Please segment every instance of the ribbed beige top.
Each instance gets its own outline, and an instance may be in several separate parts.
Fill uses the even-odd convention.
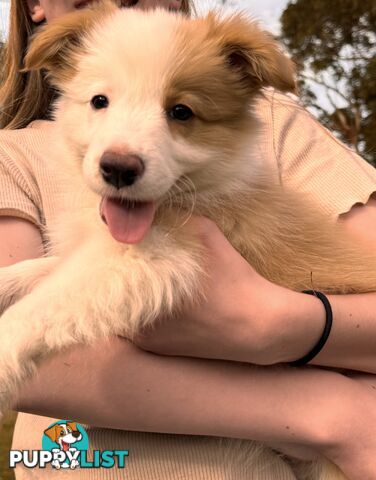
[[[376,189],[376,170],[337,140],[305,110],[289,97],[267,90],[256,106],[257,114],[262,122],[264,132],[259,141],[254,147],[259,157],[268,167],[274,176],[273,180],[297,190],[309,193],[320,208],[333,218],[347,211],[356,203],[366,203],[369,197]],[[288,465],[277,456],[265,458],[243,450],[244,459],[230,455],[224,442],[214,438],[125,432],[87,427],[92,449],[128,449],[130,453],[126,470],[107,469],[58,472],[16,469],[17,479],[60,478],[63,474],[86,480],[93,479],[166,480],[200,479],[230,480],[267,480],[271,479],[291,480],[295,478]],[[0,131],[0,215],[11,215],[28,219],[39,226],[48,226],[56,211],[63,190],[53,169],[54,145],[50,141],[53,122],[34,122],[28,129],[14,131]],[[43,431],[55,420],[49,418],[20,414],[16,426],[13,449],[40,449]],[[246,466],[249,461],[252,465],[252,474]]]

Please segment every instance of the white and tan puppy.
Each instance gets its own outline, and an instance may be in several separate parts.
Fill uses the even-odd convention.
[[[363,292],[376,290],[376,260],[347,239],[340,226],[333,225],[298,195],[283,191],[278,185],[271,185],[266,171],[252,152],[257,135],[257,123],[252,114],[252,104],[263,87],[270,86],[283,91],[294,91],[293,67],[271,37],[239,14],[225,19],[211,13],[204,18],[190,19],[160,10],[148,12],[118,9],[108,1],[100,7],[77,12],[44,27],[32,43],[26,59],[26,70],[44,69],[61,93],[55,107],[56,133],[56,168],[65,179],[69,203],[50,234],[52,240],[48,258],[23,262],[0,270],[0,296],[4,312],[0,320],[0,409],[5,407],[21,382],[35,370],[36,362],[50,353],[78,342],[91,342],[100,337],[114,335],[131,335],[141,326],[151,322],[159,315],[177,311],[183,302],[200,301],[200,286],[205,279],[202,270],[202,250],[195,233],[184,224],[190,212],[203,214],[217,222],[231,242],[262,275],[275,282],[297,290],[313,287],[328,293]],[[338,479],[342,475],[328,464],[321,471],[318,465],[313,478]]]

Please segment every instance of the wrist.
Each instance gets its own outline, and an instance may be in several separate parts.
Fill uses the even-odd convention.
[[[275,350],[274,358],[276,363],[287,363],[295,361],[304,357],[317,343],[322,335],[325,326],[326,318],[326,314],[324,306],[320,299],[314,296],[303,293],[292,291],[285,288],[276,314],[275,325],[279,326],[279,338],[274,348]]]
[[[260,365],[270,365],[280,363],[287,363],[301,358],[309,352],[321,337],[325,324],[326,315],[324,306],[320,300],[310,295],[293,291],[275,284],[261,277],[257,278],[257,282],[253,276],[244,291],[240,293],[235,309],[238,313],[235,317],[241,321],[231,322],[237,338],[237,355],[243,357],[232,360],[243,361]]]
[[[322,335],[326,320],[326,314],[324,306],[320,299],[307,294],[293,291],[275,284],[260,276],[256,280],[254,271],[252,276],[248,282],[244,282],[237,290],[238,295],[235,302],[229,302],[232,306],[228,322],[231,327],[227,336],[231,338],[230,343],[235,346],[233,356],[226,359],[264,365],[292,362],[305,356],[317,343]]]
[[[345,470],[354,468],[354,459],[360,459],[370,453],[373,459],[376,445],[374,433],[376,418],[374,410],[375,396],[374,390],[354,379],[340,375],[328,389],[329,397],[328,407],[324,410],[320,420],[319,428],[312,437],[317,446],[317,451]]]

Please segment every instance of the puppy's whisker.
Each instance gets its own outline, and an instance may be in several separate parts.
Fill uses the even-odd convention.
[[[181,228],[188,222],[192,215],[195,209],[197,197],[196,188],[194,184],[191,179],[184,174],[174,186],[178,193],[177,198],[181,199],[178,211],[179,214],[182,209],[185,213],[182,218],[182,222],[175,227]]]
[[[179,182],[177,182],[174,186],[177,192],[174,198],[179,201],[178,202],[177,207],[178,205],[178,211],[182,209],[184,204],[184,190],[179,186]]]
[[[184,225],[191,217],[195,207],[196,201],[196,190],[192,181],[187,176],[182,176],[171,188],[167,193],[167,196],[162,208],[170,212],[174,211],[174,222],[172,226],[165,235],[167,236],[174,231]]]
[[[188,190],[191,194],[190,198],[192,199],[191,203],[191,207],[185,220],[180,226],[180,228],[183,227],[189,221],[193,214],[196,206],[197,199],[197,195],[196,188],[193,182],[189,177],[183,175],[182,179],[185,183],[189,190]]]

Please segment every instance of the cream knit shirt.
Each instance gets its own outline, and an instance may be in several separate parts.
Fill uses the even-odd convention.
[[[274,176],[273,180],[296,190],[309,193],[321,210],[334,219],[340,214],[346,212],[356,203],[366,203],[370,195],[376,191],[376,170],[340,142],[315,120],[309,113],[291,98],[267,89],[254,107],[263,127],[261,138],[254,148],[257,155]],[[270,460],[257,454],[243,451],[243,458],[231,458],[224,442],[219,439],[195,436],[156,434],[119,431],[86,426],[92,449],[127,449],[130,453],[125,470],[109,469],[66,471],[16,469],[16,479],[46,479],[74,477],[83,480],[100,479],[159,480],[191,480],[195,479],[216,480],[294,480],[295,476],[287,463],[277,456]],[[53,169],[54,146],[49,139],[54,126],[53,122],[40,121],[32,123],[28,129],[0,132],[0,215],[9,215],[27,219],[40,227],[43,239],[47,240],[42,228],[49,225],[56,212],[59,199],[64,193]],[[12,447],[20,450],[41,448],[42,433],[55,419],[19,413]],[[252,472],[247,469],[246,462],[252,457]]]

